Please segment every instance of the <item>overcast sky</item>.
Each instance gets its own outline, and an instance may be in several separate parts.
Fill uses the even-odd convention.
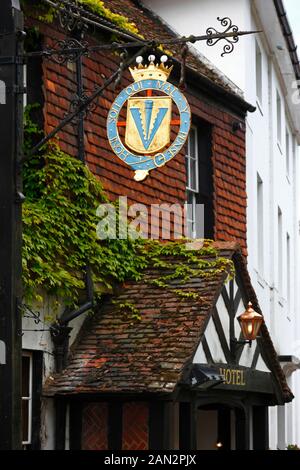
[[[298,57],[300,54],[300,1],[298,0],[284,0],[284,4],[287,12],[289,21],[294,34],[294,38],[296,43],[298,47]]]

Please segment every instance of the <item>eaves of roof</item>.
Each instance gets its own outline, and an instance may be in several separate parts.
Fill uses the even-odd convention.
[[[280,23],[283,35],[284,35],[293,67],[296,79],[300,81],[300,67],[299,58],[297,52],[297,47],[295,43],[294,37],[289,22],[286,11],[283,4],[282,0],[273,0],[274,4]]]

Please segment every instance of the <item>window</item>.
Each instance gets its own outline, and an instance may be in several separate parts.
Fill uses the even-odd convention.
[[[288,129],[286,129],[286,170],[288,177],[290,174],[290,135]]]
[[[256,48],[256,95],[259,102],[262,106],[262,55],[260,47],[257,42],[255,42]]]
[[[277,104],[276,108],[277,110],[277,141],[280,145],[282,141],[282,107],[281,100],[278,90],[277,92],[277,96],[276,100]]]
[[[197,196],[199,192],[198,167],[198,140],[197,131],[196,127],[191,127],[188,140],[186,159],[187,190],[187,213],[188,237],[193,238],[197,238],[197,231],[196,227],[197,217],[196,210],[197,212]]]
[[[297,147],[296,138],[294,134],[292,137],[292,155],[290,159],[290,175],[289,175],[291,183],[293,181],[296,169],[296,151]]]
[[[30,450],[40,450],[40,431],[41,399],[43,366],[43,355],[42,351],[23,351],[22,358],[22,440],[23,448]]]
[[[287,247],[287,292],[287,299],[288,307],[290,310],[291,291],[291,249],[290,236],[288,232],[287,235],[286,239]]]
[[[211,128],[206,122],[199,121],[199,126],[193,125],[190,130],[186,152],[186,168],[187,184],[186,188],[187,194],[187,236],[191,238],[214,238],[214,222],[213,199],[213,179],[211,155]]]
[[[31,426],[32,422],[32,382],[33,378],[32,369],[32,353],[23,353],[22,360],[22,443],[25,447],[31,443],[32,430]]]
[[[263,274],[264,262],[264,225],[263,202],[263,182],[258,173],[257,176],[257,248],[258,264],[257,262],[259,272]]]
[[[282,273],[283,267],[283,243],[282,236],[283,238],[282,217],[282,212],[280,208],[278,206],[278,289],[281,294],[282,292],[283,272]]]

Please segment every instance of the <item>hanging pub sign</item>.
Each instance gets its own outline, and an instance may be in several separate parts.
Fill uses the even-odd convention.
[[[149,171],[162,166],[178,154],[185,143],[189,132],[191,121],[191,114],[188,102],[183,94],[172,84],[167,81],[173,67],[166,66],[167,56],[163,55],[160,60],[160,64],[155,64],[155,55],[149,55],[149,66],[142,66],[143,59],[140,55],[136,60],[139,66],[129,69],[135,82],[128,86],[119,94],[109,110],[107,121],[107,133],[109,142],[115,154],[135,171],[134,179],[140,182],[148,176]],[[127,116],[125,122],[119,121],[120,111],[127,104]],[[173,102],[176,106],[179,114],[179,119],[172,119]],[[176,138],[171,142],[171,126],[178,127]],[[118,132],[122,128],[126,130]]]

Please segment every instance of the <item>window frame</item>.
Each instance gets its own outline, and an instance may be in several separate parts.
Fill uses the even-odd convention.
[[[291,306],[291,298],[292,300],[291,289],[292,278],[291,265],[292,260],[291,255],[291,239],[290,234],[287,230],[286,235],[286,258],[287,256],[286,263],[286,270],[287,268],[286,278],[287,282],[286,283],[286,296],[288,309],[290,312]]]
[[[283,128],[282,123],[282,117],[283,113],[282,106],[282,101],[281,96],[278,89],[276,89],[276,122],[277,144],[282,154],[282,147],[281,149],[282,143],[282,133]]]
[[[263,275],[265,266],[264,259],[264,237],[265,233],[264,218],[264,185],[263,180],[257,171],[257,211],[256,215],[257,219],[257,266],[258,272]]]
[[[33,393],[33,353],[29,351],[23,351],[22,354],[22,360],[24,356],[25,357],[30,357],[29,366],[29,395],[27,396],[23,396],[23,390],[22,393],[21,400],[24,401],[28,401],[28,427],[27,432],[28,440],[24,441],[23,440],[23,434],[22,437],[22,446],[27,446],[32,444],[32,421]],[[22,418],[22,424],[23,422],[23,416]],[[23,429],[23,423],[22,425],[22,431]]]
[[[259,44],[257,40],[255,40],[255,61],[256,75],[255,73],[256,81],[256,99],[260,108],[262,109],[263,107],[263,60],[262,49]],[[259,62],[260,66],[258,71],[258,59],[259,57]],[[258,73],[259,71],[259,79],[261,80],[258,80]]]
[[[291,167],[291,152],[292,148],[291,135],[289,130],[287,126],[286,128],[286,152],[285,150],[286,156],[286,174],[289,180],[290,177]]]
[[[278,214],[277,229],[278,233],[277,240],[277,254],[278,258],[277,262],[278,276],[278,289],[279,295],[283,296],[282,295],[283,291],[283,240],[283,214],[281,209],[278,205]]]
[[[187,175],[187,181],[186,190],[194,193],[197,194],[199,193],[199,165],[198,144],[198,137],[197,128],[195,125],[191,125],[187,143],[187,149],[185,157],[188,163],[187,168],[188,168]],[[194,132],[195,140],[195,158],[191,157],[190,152],[190,134],[192,130]],[[195,161],[195,185],[196,187],[194,188],[190,185],[191,181],[191,166],[190,164],[191,160]]]
[[[197,235],[196,230],[196,206],[197,202],[196,198],[199,193],[199,155],[198,151],[199,147],[198,138],[198,131],[197,126],[191,125],[190,131],[188,137],[185,157],[186,161],[187,175],[187,181],[186,188],[187,200],[186,204],[189,204],[188,200],[190,195],[192,198],[192,211],[191,218],[189,218],[189,212],[187,208],[186,210],[187,236],[192,239],[195,239]],[[195,150],[195,158],[191,157],[190,152],[190,136],[191,130],[194,134]],[[195,179],[195,188],[192,188],[191,181],[192,180],[191,173],[191,160],[195,161]]]

